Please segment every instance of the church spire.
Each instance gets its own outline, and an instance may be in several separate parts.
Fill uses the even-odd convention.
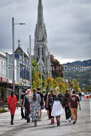
[[[42,6],[42,0],[39,0],[39,4],[37,5]]]
[[[43,11],[42,0],[39,0],[38,5],[38,16],[37,23],[40,24],[44,24],[43,13]]]

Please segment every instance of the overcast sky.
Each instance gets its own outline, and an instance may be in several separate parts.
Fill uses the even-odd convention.
[[[60,63],[70,62],[76,60],[80,60],[91,59],[91,0],[42,0],[43,5],[44,21],[46,24],[47,33],[48,37],[48,48],[51,54],[52,53],[55,57],[55,58],[59,59]],[[32,55],[33,53],[34,45],[33,40],[34,38],[35,26],[37,22],[37,16],[38,0],[3,0],[1,1],[0,2],[0,50],[7,52],[12,52],[12,17],[16,18],[15,19],[15,23],[22,22],[26,23],[27,24],[23,26],[15,25],[15,49],[17,46],[17,40],[20,39],[21,41],[21,47],[26,51],[29,45],[29,35],[33,36],[32,37]]]

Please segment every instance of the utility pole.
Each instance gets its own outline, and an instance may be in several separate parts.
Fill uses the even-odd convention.
[[[12,61],[13,65],[13,71],[12,76],[13,74],[12,78],[13,90],[15,93],[15,69],[14,56],[15,58],[14,49],[14,45],[15,47],[14,42],[15,44],[14,37],[14,25],[25,25],[25,23],[15,23],[14,21],[14,17],[12,17],[12,49],[13,59],[13,63]]]
[[[32,89],[32,70],[31,57],[31,35],[29,35],[29,49],[30,61],[30,85]]]
[[[14,59],[14,17],[12,17],[12,48],[13,60],[13,75],[12,80],[13,86],[13,90],[15,93],[15,72],[14,68],[15,70]]]
[[[41,72],[41,92],[42,90],[42,63],[41,66],[41,70],[40,68]],[[42,46],[40,46],[40,57],[42,61]]]

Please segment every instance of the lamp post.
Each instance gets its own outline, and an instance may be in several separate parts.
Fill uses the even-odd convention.
[[[13,90],[15,93],[15,70],[14,57],[14,45],[15,41],[14,36],[14,25],[25,25],[25,23],[14,23],[14,17],[12,17],[12,48],[13,60],[13,75],[12,80],[13,86]]]
[[[29,35],[29,50],[30,62],[30,85],[32,89],[32,70],[31,57],[31,35]]]

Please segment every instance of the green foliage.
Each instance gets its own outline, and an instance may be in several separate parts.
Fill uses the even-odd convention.
[[[33,82],[33,88],[38,88],[39,87],[40,89],[41,85],[41,79],[39,77],[39,72],[36,72],[34,79],[35,79]]]
[[[36,72],[40,71],[39,70],[38,65],[34,59],[31,60],[32,64],[32,81],[36,80],[35,79],[35,76]]]
[[[47,86],[47,84],[50,90],[51,88],[54,89],[56,89],[54,88],[58,86],[59,87],[59,91],[64,94],[66,89],[68,88],[68,84],[62,80],[64,79],[60,77],[59,77],[55,79],[53,78],[48,77],[46,80],[45,85],[45,89]]]
[[[73,87],[78,93],[79,91],[79,87],[78,83],[76,79],[74,79],[73,82]]]
[[[0,108],[0,113],[6,112],[8,111],[4,108]]]
[[[62,77],[58,77],[57,76],[56,81],[61,82],[63,82],[63,78]]]
[[[73,71],[75,72],[68,71],[70,72],[65,72],[64,75],[66,79],[70,79],[70,77],[73,79],[77,79],[77,80],[79,83],[80,88],[82,89],[83,88],[83,84],[88,85],[86,86],[91,85],[91,70],[87,70],[89,71],[77,72]]]
[[[85,86],[84,89],[85,92],[91,92],[91,85],[87,86]]]

